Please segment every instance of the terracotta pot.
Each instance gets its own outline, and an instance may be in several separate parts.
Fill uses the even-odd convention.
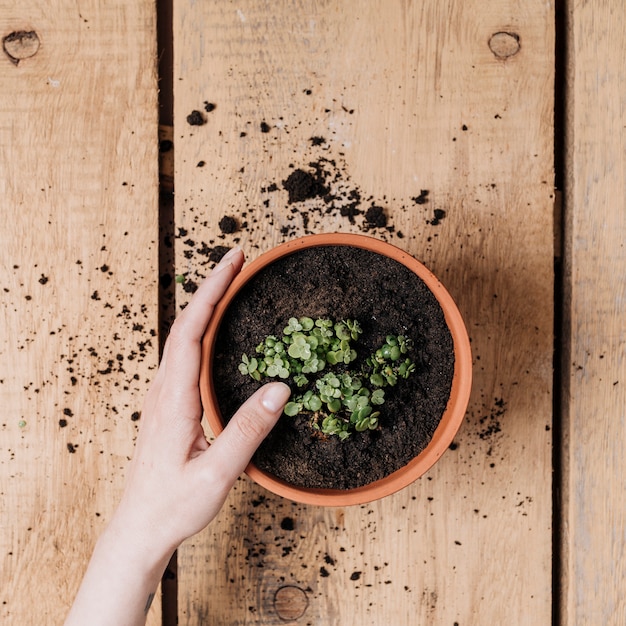
[[[310,247],[332,245],[346,245],[365,249],[392,258],[412,271],[427,285],[441,306],[453,340],[455,359],[454,371],[450,395],[447,406],[430,442],[422,452],[406,465],[384,478],[364,486],[347,490],[304,488],[291,485],[260,469],[251,462],[245,473],[256,482],[272,492],[297,502],[330,506],[341,506],[361,504],[379,499],[405,487],[424,474],[442,455],[453,441],[465,414],[471,390],[472,368],[470,344],[466,329],[459,311],[450,295],[436,277],[422,264],[406,252],[390,244],[368,236],[335,233],[305,236],[282,244],[255,259],[240,272],[216,307],[203,339],[200,390],[206,417],[213,432],[217,437],[224,427],[212,381],[212,353],[220,323],[229,305],[237,293],[259,270],[284,256]]]

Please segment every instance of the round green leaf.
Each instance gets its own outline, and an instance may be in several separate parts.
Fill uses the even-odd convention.
[[[288,416],[292,417],[300,413],[301,409],[302,408],[300,404],[295,402],[289,402],[285,405],[284,409],[284,413]]]

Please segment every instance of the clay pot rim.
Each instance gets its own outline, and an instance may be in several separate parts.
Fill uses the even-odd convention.
[[[454,300],[439,280],[420,262],[408,253],[390,243],[365,235],[338,233],[325,233],[304,236],[281,244],[264,253],[248,264],[233,281],[220,301],[216,306],[202,341],[202,353],[200,375],[200,392],[206,418],[214,435],[218,436],[224,428],[212,381],[211,355],[222,318],[228,307],[238,292],[259,270],[280,258],[311,247],[341,245],[366,249],[394,259],[409,269],[425,282],[442,307],[445,319],[453,339],[455,362],[450,398],[437,428],[426,448],[406,465],[387,476],[367,485],[348,490],[297,487],[261,470],[251,462],[244,472],[253,480],[273,493],[299,503],[329,506],[343,506],[365,504],[399,491],[413,482],[431,468],[451,444],[463,420],[470,396],[472,380],[472,363],[470,343],[464,322]]]

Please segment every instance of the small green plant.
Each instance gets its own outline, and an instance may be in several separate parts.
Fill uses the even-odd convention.
[[[388,335],[384,344],[364,360],[359,369],[350,367],[357,358],[355,343],[363,332],[357,320],[343,320],[338,322],[328,319],[297,318],[291,317],[280,338],[270,334],[255,349],[256,356],[243,355],[238,369],[258,382],[267,377],[271,378],[290,379],[299,391],[285,407],[284,413],[291,417],[301,413],[310,415],[310,422],[313,429],[329,436],[338,436],[342,441],[353,433],[376,429],[379,425],[380,407],[385,401],[384,387],[396,385],[400,379],[407,379],[415,370],[415,364],[408,354],[412,346],[411,339],[402,335]]]

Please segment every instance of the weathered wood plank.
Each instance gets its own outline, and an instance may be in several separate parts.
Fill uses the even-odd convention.
[[[3,407],[0,426],[0,622],[14,625],[61,623],[74,596],[96,538],[118,500],[137,427],[136,414],[158,357],[157,328],[158,157],[157,152],[157,104],[154,5],[148,1],[103,3],[87,0],[79,4],[59,0],[52,2],[0,2],[0,37],[21,31],[32,33],[24,39],[33,55],[14,62],[0,49],[0,187],[2,222],[0,233],[0,401]],[[19,59],[25,53],[20,34],[9,38]],[[149,623],[161,622],[157,605]]]
[[[626,508],[624,443],[626,434],[626,215],[624,210],[626,196],[626,9],[622,1],[606,1],[591,3],[568,3],[568,61],[566,86],[565,237],[565,320],[563,374],[564,475],[562,487],[564,504],[562,535],[563,568],[561,604],[562,624],[599,624],[616,625],[626,623],[626,602],[623,591],[626,585]]]
[[[362,507],[323,510],[279,500],[242,478],[215,523],[179,550],[180,624],[278,624],[304,607],[303,624],[499,624],[515,619],[517,624],[549,624],[551,611],[551,429],[553,266],[553,10],[549,3],[499,3],[425,1],[420,3],[340,2],[274,4],[249,0],[242,2],[174,3],[177,271],[188,280],[179,290],[179,304],[211,265],[208,254],[214,247],[239,242],[250,257],[289,237],[309,232],[366,230],[363,214],[351,220],[321,201],[289,206],[282,184],[292,169],[314,162],[336,175],[333,187],[360,193],[363,212],[372,204],[385,207],[391,228],[367,231],[409,250],[439,274],[459,303],[470,330],[476,361],[475,389],[468,415],[455,447],[422,480],[387,500]],[[218,221],[225,215],[237,217],[242,228],[235,234],[221,234]],[[198,109],[206,124],[189,126],[187,116]],[[427,189],[427,203],[414,201]]]

